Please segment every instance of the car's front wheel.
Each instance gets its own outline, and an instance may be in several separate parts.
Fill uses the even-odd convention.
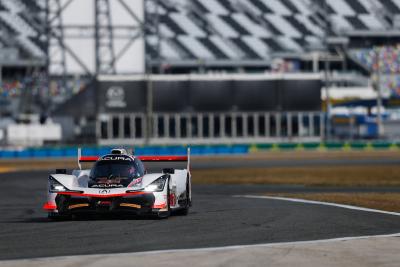
[[[71,216],[65,215],[61,215],[55,212],[48,212],[48,215],[47,216],[49,220],[56,221],[60,221],[67,220],[71,219]]]

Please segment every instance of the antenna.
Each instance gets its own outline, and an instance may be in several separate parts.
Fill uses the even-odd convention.
[[[188,147],[187,150],[187,169],[190,173],[190,147]]]
[[[81,166],[80,160],[81,156],[81,149],[79,146],[78,151],[78,164],[80,171],[82,169]]]

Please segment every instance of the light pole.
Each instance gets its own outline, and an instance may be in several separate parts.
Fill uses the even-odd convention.
[[[146,100],[147,98],[146,111],[146,129],[145,144],[148,145],[150,144],[150,141],[152,133],[152,124],[153,104],[153,83],[151,75],[151,70],[147,71],[146,75],[147,95]]]
[[[152,63],[151,59],[150,54],[145,52],[145,58],[146,64],[145,62],[146,92],[146,118],[145,145],[149,145],[153,131],[152,122],[153,124],[152,116],[153,118],[153,91],[152,68]],[[152,0],[153,6],[155,14],[150,15],[147,13],[145,13],[146,18],[144,23],[143,30],[145,50],[151,44],[147,40],[148,37],[147,34],[148,31],[146,22],[150,19],[152,19],[148,16],[156,16],[153,18],[155,21],[155,32],[158,38],[156,51],[157,49],[158,68],[159,73],[161,70],[161,46],[160,42],[159,15],[160,11],[159,10],[160,5],[158,0]],[[147,1],[145,5],[149,3],[150,0]]]
[[[326,134],[325,139],[328,140],[331,138],[331,103],[329,87],[330,87],[329,80],[329,72],[330,68],[329,55],[328,36],[329,38],[329,18],[327,0],[325,0],[323,4],[324,4],[323,9],[324,7],[325,19],[325,25],[324,42],[326,53],[325,51],[324,62],[324,78],[325,82],[326,102],[326,113],[327,117],[326,124]]]
[[[377,120],[376,118],[377,124],[377,129],[378,139],[380,139],[383,134],[382,115],[382,98],[381,81],[380,58],[380,48],[376,48],[375,51],[375,56],[376,76],[376,81],[375,85],[377,93]]]

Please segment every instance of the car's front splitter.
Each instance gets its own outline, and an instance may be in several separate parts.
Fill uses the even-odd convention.
[[[82,193],[66,193],[58,193],[55,199],[55,203],[47,203],[42,207],[49,212],[54,212],[60,215],[68,215],[76,213],[131,213],[135,214],[152,213],[157,213],[168,210],[167,207],[167,203],[159,203],[155,204],[155,197],[153,193],[149,192],[139,192],[116,195],[115,194],[109,195],[90,195]]]

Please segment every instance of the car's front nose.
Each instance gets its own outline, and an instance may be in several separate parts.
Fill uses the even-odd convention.
[[[69,214],[81,212],[123,212],[130,213],[130,212],[138,214],[142,213],[151,212],[153,206],[155,201],[155,196],[150,192],[136,192],[135,194],[131,193],[121,194],[107,194],[103,195],[85,194],[71,194],[61,193],[57,194],[55,201],[59,214]]]

